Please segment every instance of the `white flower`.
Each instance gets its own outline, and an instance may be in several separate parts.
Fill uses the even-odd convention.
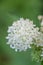
[[[43,28],[43,20],[42,18],[41,25]]]
[[[36,37],[38,38],[35,38],[36,44],[38,46],[43,46],[43,34],[41,32],[39,36]]]
[[[42,15],[39,15],[38,18],[40,21],[43,17]]]
[[[40,29],[40,33],[35,39],[37,46],[43,46],[43,16],[38,16],[38,19],[41,19],[41,24],[40,22],[41,26]]]
[[[8,39],[7,45],[8,43],[12,49],[15,49],[15,51],[19,51],[17,50],[22,51],[24,50],[24,51],[28,49],[29,48],[31,48],[30,45],[31,44],[33,43],[33,38],[36,38],[38,36],[39,32],[39,28],[35,28],[37,27],[33,24],[33,21],[28,20],[30,19],[26,19],[24,20],[23,18],[19,18],[21,19],[16,21],[15,23],[15,20],[13,24],[11,24],[13,25],[8,27],[8,32],[7,30],[8,34],[9,35],[5,38]]]

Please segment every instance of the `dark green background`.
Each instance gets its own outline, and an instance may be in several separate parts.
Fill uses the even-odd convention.
[[[40,26],[40,23],[37,18],[38,15],[42,15],[43,13],[43,0],[0,0],[0,65],[41,65],[40,62],[38,62],[32,61],[31,55],[29,54],[31,54],[31,50],[28,49],[27,51],[23,52],[16,52],[10,48],[10,47],[6,45],[6,41],[7,42],[5,38],[7,36],[7,32],[8,26],[10,26],[14,20],[16,20],[20,18],[20,17],[27,18],[28,18],[34,21],[34,24],[36,24],[36,26]]]

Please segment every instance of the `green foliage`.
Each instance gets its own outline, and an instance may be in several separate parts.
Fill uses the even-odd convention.
[[[31,55],[33,60],[38,62],[41,61],[41,55],[42,51],[40,45],[38,48],[37,45],[32,44],[31,46],[32,48]]]

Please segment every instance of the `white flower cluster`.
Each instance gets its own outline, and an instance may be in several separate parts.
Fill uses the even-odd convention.
[[[37,46],[43,46],[43,16],[38,16],[38,19],[41,20],[41,27],[39,28],[40,30],[40,34],[35,38],[34,39],[36,43]]]
[[[43,16],[38,16],[38,18],[41,22],[40,32],[42,33],[37,37],[37,38],[36,42],[38,46],[41,46],[42,52],[41,56],[43,56]]]
[[[15,51],[19,51],[17,50],[21,51],[24,51],[28,49],[28,48],[32,48],[30,46],[30,44],[33,44],[33,39],[38,38],[36,37],[40,34],[38,26],[37,28],[36,25],[33,24],[33,21],[31,21],[28,19],[19,18],[21,19],[13,22],[15,23],[13,23],[11,27],[10,25],[8,29],[7,33],[8,31],[8,36],[5,38],[8,40],[7,44],[9,44],[12,49],[15,49]]]
[[[38,46],[43,46],[43,34],[41,32],[40,35],[38,35],[35,39],[35,44]]]

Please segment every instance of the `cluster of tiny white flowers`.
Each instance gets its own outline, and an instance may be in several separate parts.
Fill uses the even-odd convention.
[[[29,48],[31,48],[30,44],[33,44],[33,39],[34,39],[40,34],[38,26],[37,28],[36,25],[33,24],[33,21],[31,21],[28,19],[19,18],[21,19],[13,22],[15,23],[11,24],[13,25],[8,27],[8,31],[6,32],[8,32],[8,36],[5,38],[8,40],[7,44],[9,44],[12,49],[15,49],[15,51],[19,51],[17,50],[21,51],[24,51],[28,49]]]
[[[43,15],[41,18],[41,24],[40,31],[42,32],[41,35],[41,41],[42,39],[41,44],[42,48],[42,52],[41,56],[43,56]]]
[[[38,35],[35,39],[35,44],[38,46],[43,46],[43,34],[41,32],[40,35]]]
[[[43,16],[38,16],[38,18],[41,22],[40,33],[40,34],[36,39],[35,37],[36,43],[37,46],[41,46],[42,52],[41,56],[43,56]]]
[[[38,16],[38,19],[41,20],[40,32],[40,33],[35,39],[37,46],[43,46],[43,16]]]

